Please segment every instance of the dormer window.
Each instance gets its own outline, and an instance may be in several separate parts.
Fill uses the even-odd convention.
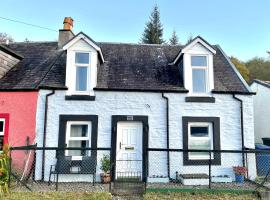
[[[214,74],[213,61],[213,57],[216,53],[215,48],[208,43],[202,38],[198,36],[190,42],[180,51],[178,55],[175,59],[171,64],[175,65],[178,62],[183,75],[184,87],[189,91],[187,95],[186,102],[196,102],[201,101],[208,102],[208,99],[211,99],[211,92],[214,88]],[[215,102],[212,99],[211,102]],[[195,98],[198,96],[200,98]]]
[[[89,80],[90,62],[90,57],[89,53],[86,53],[76,52],[75,55],[76,74],[76,84],[75,89],[76,87],[76,92],[80,93],[87,92],[89,89]]]
[[[104,58],[100,47],[88,36],[81,32],[75,36],[66,44],[62,48],[67,51],[66,74],[66,86],[67,88],[65,100],[78,100],[91,101],[95,100],[95,93],[94,88],[96,87],[97,83],[98,66],[104,63]]]
[[[207,56],[199,56],[195,55],[197,56],[191,56],[191,60],[192,76],[192,93],[195,94],[203,94],[208,93],[208,67]]]

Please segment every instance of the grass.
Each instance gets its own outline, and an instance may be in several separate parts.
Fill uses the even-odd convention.
[[[45,200],[111,200],[112,198],[111,194],[110,193],[102,192],[95,192],[97,193],[91,192],[87,193],[86,191],[85,193],[79,192],[44,192],[46,193],[38,192],[13,192],[13,193],[0,197],[0,199],[11,200],[38,200],[36,199]]]
[[[260,198],[254,193],[247,193],[249,194],[241,193],[223,193],[219,192],[215,193],[199,192],[170,192],[166,193],[154,192],[149,192],[144,195],[143,200],[171,200],[208,200],[249,200],[257,200]],[[95,192],[97,193],[91,192],[87,193],[87,192],[83,193],[79,192],[44,192],[46,193],[38,192],[15,192],[8,195],[0,197],[0,199],[11,200],[34,200],[38,199],[51,200],[51,199],[56,200],[75,200],[73,199],[80,200],[112,200],[112,196],[110,193],[102,192]],[[129,199],[134,199],[134,195],[132,198],[126,198]],[[138,196],[136,199],[140,199]],[[120,199],[125,199],[124,197]]]
[[[144,196],[144,200],[190,200],[205,200],[209,199],[214,200],[257,200],[261,199],[256,195],[258,194],[246,194],[226,193],[199,193],[180,192],[176,193],[148,193],[145,195]]]

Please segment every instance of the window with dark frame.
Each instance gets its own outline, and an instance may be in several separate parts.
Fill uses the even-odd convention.
[[[4,149],[3,148],[4,142],[5,126],[5,119],[1,119],[0,117],[0,150]]]
[[[183,150],[220,150],[220,119],[217,117],[183,117],[182,121],[183,125]],[[209,152],[183,152],[183,165],[208,165],[210,156]],[[211,163],[215,165],[220,165],[221,159],[220,153],[211,153]]]

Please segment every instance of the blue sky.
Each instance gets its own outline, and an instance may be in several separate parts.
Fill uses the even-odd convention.
[[[25,1],[21,0],[7,0],[1,2],[1,8],[0,17],[15,19],[57,30],[61,28],[64,16],[71,16],[74,20],[74,33],[82,31],[97,41],[124,42],[137,43],[139,40],[155,3],[159,6],[161,14],[161,18],[164,28],[164,39],[168,40],[174,28],[175,29],[182,43],[186,42],[188,37],[192,34],[194,36],[200,35],[206,39],[210,44],[219,44],[229,56],[233,55],[238,57],[243,60],[247,60],[256,56],[263,57],[267,56],[266,51],[270,49],[270,0],[264,0],[188,0],[128,0],[100,1],[80,0],[73,1],[65,0],[29,0]],[[6,21],[0,19],[0,32],[5,32],[13,36],[16,41],[22,41],[26,38],[32,41],[49,41],[57,39],[58,33]]]

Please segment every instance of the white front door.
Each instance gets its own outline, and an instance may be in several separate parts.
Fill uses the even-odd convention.
[[[117,125],[117,131],[116,164],[116,179],[120,177],[140,177],[141,179],[142,171],[142,135],[143,127],[141,122],[118,122]]]

